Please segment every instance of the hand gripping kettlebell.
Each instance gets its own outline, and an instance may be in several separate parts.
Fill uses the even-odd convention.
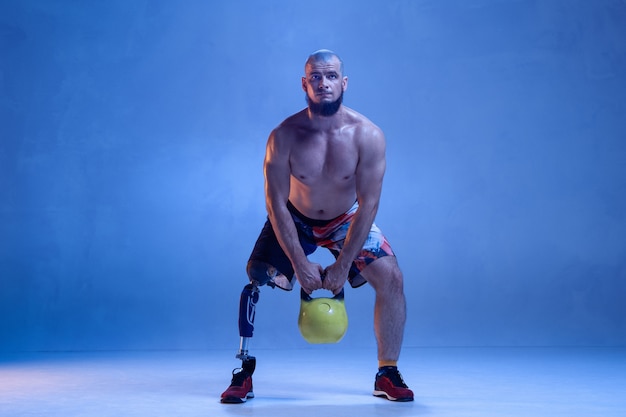
[[[340,342],[347,330],[348,322],[344,299],[344,288],[338,294],[331,298],[325,297],[313,298],[301,288],[301,298],[300,311],[298,321],[298,325],[300,332],[305,340],[312,344],[327,344]]]

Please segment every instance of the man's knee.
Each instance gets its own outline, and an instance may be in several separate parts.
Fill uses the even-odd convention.
[[[247,265],[246,271],[250,281],[258,286],[262,286],[266,284],[270,283],[276,274],[276,270],[269,264],[262,262],[250,260]]]
[[[403,293],[403,275],[394,256],[387,256],[375,260],[365,271],[367,280],[377,292],[380,291],[388,293]]]
[[[398,267],[396,263],[395,269],[392,275],[394,280],[394,285],[398,287],[399,291],[403,292],[404,284],[404,279],[403,274],[399,267]]]
[[[386,278],[384,280],[388,284],[386,285],[391,288],[389,289],[395,292],[403,292],[403,275],[399,267],[395,261],[389,267]]]

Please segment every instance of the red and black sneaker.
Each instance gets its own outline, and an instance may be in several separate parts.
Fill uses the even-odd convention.
[[[241,368],[233,370],[233,377],[230,386],[221,395],[221,403],[242,403],[254,397],[252,381],[252,374]]]
[[[408,387],[403,380],[401,375],[396,366],[387,366],[379,368],[379,371],[376,375],[374,392],[373,393],[374,396],[383,397],[391,401],[406,402],[414,400],[414,394]]]

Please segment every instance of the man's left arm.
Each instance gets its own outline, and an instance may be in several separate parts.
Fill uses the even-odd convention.
[[[336,294],[343,288],[352,263],[362,249],[377,214],[386,165],[385,152],[385,137],[381,130],[374,126],[368,134],[367,140],[359,140],[359,160],[356,171],[356,192],[359,205],[348,230],[344,245],[335,263],[326,268],[326,276],[324,280],[324,287]]]

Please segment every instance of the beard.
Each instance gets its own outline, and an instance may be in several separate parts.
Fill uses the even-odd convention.
[[[343,101],[343,90],[338,99],[333,102],[327,103],[320,103],[322,104],[314,103],[309,97],[307,93],[306,99],[308,107],[313,114],[324,116],[326,117],[334,115],[339,109]]]

